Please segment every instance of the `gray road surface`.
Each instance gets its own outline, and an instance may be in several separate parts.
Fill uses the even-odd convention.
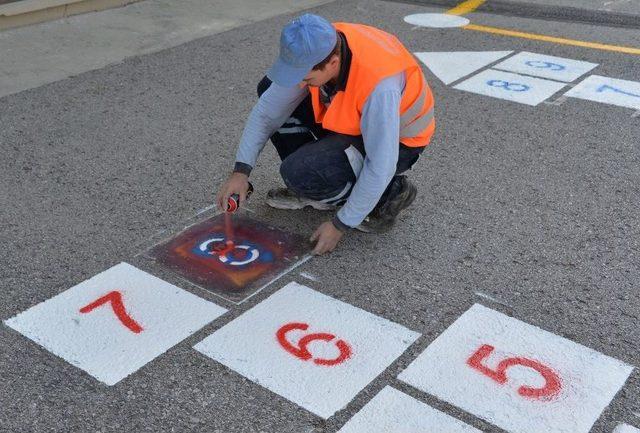
[[[419,197],[392,232],[380,236],[350,233],[333,254],[313,259],[239,307],[198,291],[199,295],[232,310],[227,316],[195,334],[114,387],[107,387],[7,327],[0,325],[0,431],[94,431],[335,432],[388,383],[489,433],[502,431],[482,420],[400,383],[395,377],[444,330],[476,301],[633,365],[640,365],[637,284],[639,280],[640,120],[632,110],[580,100],[531,107],[451,89],[426,72],[437,98],[438,129],[432,144],[410,175],[419,186]],[[9,96],[0,99],[0,176],[2,260],[0,318],[6,319],[124,260],[189,290],[194,290],[153,264],[136,257],[145,242],[160,230],[175,227],[211,204],[215,189],[229,172],[243,123],[254,101],[256,84],[275,56],[280,29],[293,15],[281,15]],[[326,422],[193,350],[191,346],[293,280],[422,333],[422,337],[345,408]],[[456,30],[415,28],[403,22],[403,15],[443,10],[400,3],[361,0],[335,2],[312,10],[332,20],[365,22],[393,32],[413,51],[525,50],[600,63],[597,74],[638,81],[638,56]],[[479,14],[468,16],[476,23],[614,44],[640,47],[640,37],[635,30]],[[257,190],[250,204],[260,219],[306,235],[329,215],[308,210],[291,213],[267,208],[263,194],[279,184],[276,153],[268,146],[252,178]],[[640,376],[637,369],[591,431],[611,432],[619,421],[640,424]],[[298,271],[314,275],[318,281],[303,279]]]

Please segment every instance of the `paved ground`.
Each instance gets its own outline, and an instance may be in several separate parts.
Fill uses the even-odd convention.
[[[4,60],[0,65],[0,97],[43,85],[85,72],[121,62],[127,58],[162,50],[196,39],[285,13],[290,13],[325,3],[329,0],[267,0],[257,3],[247,0],[226,1],[188,0],[177,2],[162,0],[149,0],[96,13],[78,15],[33,26],[28,26],[0,32],[0,47]]]
[[[559,105],[542,104],[532,107],[452,89],[427,73],[437,99],[438,132],[411,176],[420,187],[418,199],[391,233],[380,236],[351,233],[332,255],[312,259],[239,307],[200,292],[196,293],[230,310],[226,318],[209,325],[115,386],[107,387],[7,327],[0,326],[0,431],[122,431],[335,432],[387,384],[487,432],[503,431],[453,406],[397,381],[397,375],[475,301],[635,366],[640,364],[637,283],[639,279],[639,120],[629,109],[575,99]],[[276,53],[279,30],[294,15],[284,14],[32,89],[0,98],[1,146],[0,172],[2,257],[0,318],[7,319],[124,260],[189,290],[181,281],[137,256],[147,240],[161,230],[181,225],[211,203],[215,189],[228,173],[245,118],[255,98],[255,86]],[[344,409],[325,421],[193,350],[192,346],[293,280],[421,333],[420,339]],[[332,20],[364,22],[392,31],[413,51],[528,51],[599,63],[597,74],[637,81],[638,56],[453,29],[430,30],[405,24],[404,15],[443,9],[380,1],[343,1],[312,9]],[[640,37],[635,30],[475,13],[468,16],[474,23],[610,44],[640,47]],[[306,210],[292,214],[267,208],[263,193],[279,184],[276,153],[268,146],[252,178],[257,190],[250,204],[260,219],[299,233],[308,233],[328,215]],[[636,369],[591,431],[611,433],[618,422],[640,425],[640,377]],[[299,271],[315,276],[316,282],[300,277]]]
[[[575,11],[580,10],[599,12],[612,12],[636,15],[640,15],[640,5],[636,2],[632,0],[487,0],[482,7],[488,7],[506,5],[510,3],[518,5],[525,10],[529,7],[539,7],[543,8],[560,7],[570,8]],[[416,3],[433,4],[449,4],[456,5],[459,3],[454,0],[408,0]]]
[[[544,6],[561,6],[579,9],[584,9],[600,11],[628,13],[636,15],[640,14],[640,5],[631,0],[583,0],[579,1],[571,0],[560,0],[556,1],[546,0],[510,0],[516,3],[525,5],[528,4],[534,4]]]
[[[622,26],[637,28],[640,24],[640,3],[633,0],[486,0],[479,6],[478,10],[494,13],[523,17],[535,17],[541,19],[591,23],[603,25]],[[456,0],[401,0],[405,2],[432,6],[453,7],[460,3]]]

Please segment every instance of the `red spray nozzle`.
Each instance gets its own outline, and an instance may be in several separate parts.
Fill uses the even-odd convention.
[[[232,194],[228,199],[226,212],[232,213],[238,210],[240,205],[240,198],[238,194]],[[249,198],[249,197],[253,191],[253,187],[251,183],[250,182],[248,183],[249,187],[248,188],[246,197]]]

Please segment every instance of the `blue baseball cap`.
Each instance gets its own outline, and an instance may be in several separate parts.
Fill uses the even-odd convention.
[[[301,82],[304,77],[311,71],[314,66],[326,58],[333,50],[337,41],[336,29],[325,19],[315,14],[305,14],[292,21],[283,28],[280,39],[280,50],[279,57],[267,73],[268,77],[277,84],[284,87],[292,87]]]

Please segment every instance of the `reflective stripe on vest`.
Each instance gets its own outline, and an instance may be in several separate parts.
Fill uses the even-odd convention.
[[[418,98],[400,117],[400,138],[414,137],[424,130],[434,119],[434,110],[433,107],[420,116],[419,114],[423,109],[426,99],[426,89],[423,89]]]
[[[433,109],[427,112],[409,124],[401,127],[400,132],[400,138],[408,138],[417,136],[421,132],[427,128],[434,119]]]

